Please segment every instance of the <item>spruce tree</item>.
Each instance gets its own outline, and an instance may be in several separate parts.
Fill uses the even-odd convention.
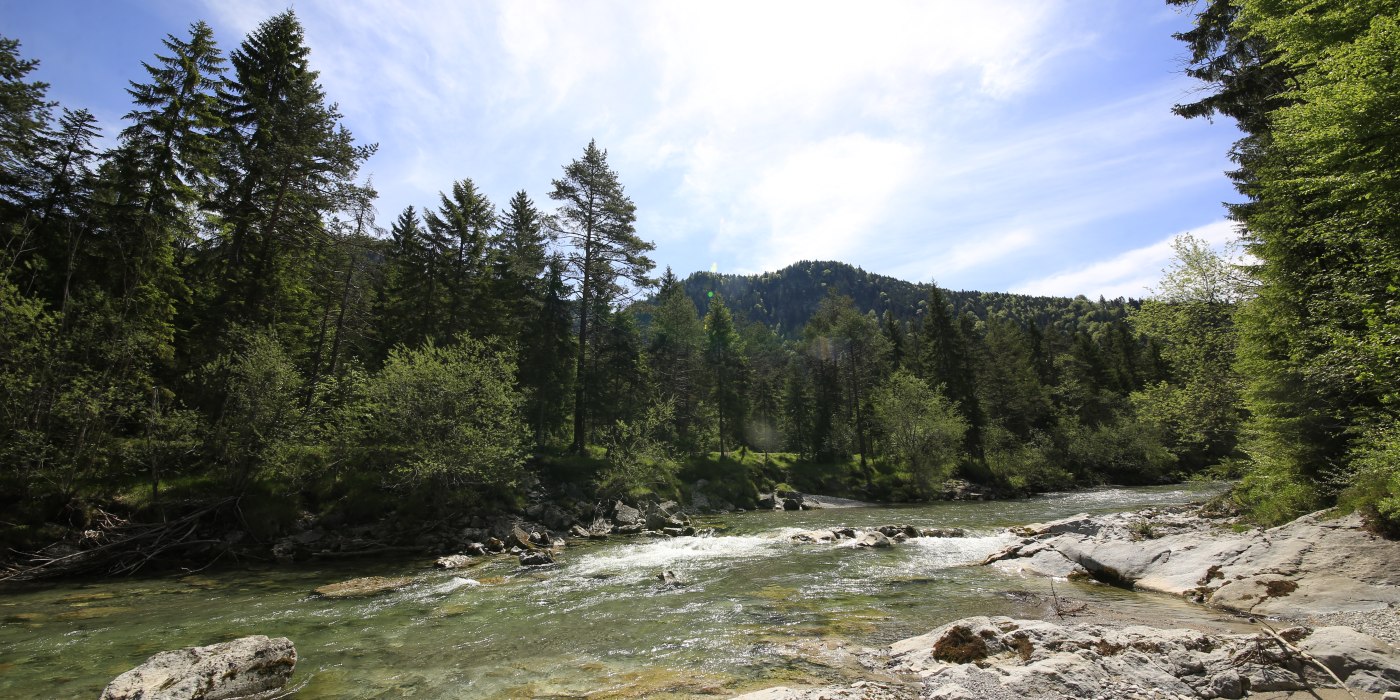
[[[480,339],[500,332],[500,311],[492,294],[492,252],[490,244],[497,220],[494,206],[469,178],[454,182],[450,193],[439,193],[440,204],[437,211],[425,213],[425,222],[434,246],[438,252],[445,306],[439,310],[441,324],[437,334],[442,339],[465,332]]]
[[[374,151],[374,146],[356,146],[349,131],[341,125],[337,107],[327,102],[316,71],[311,69],[302,26],[290,9],[260,24],[230,56],[234,75],[219,96],[222,119],[218,209],[223,221],[212,280],[219,287],[208,321],[216,332],[234,323],[277,327],[279,339],[303,350],[311,330],[311,299],[308,286],[317,238],[324,236],[323,217],[338,206],[354,183],[357,168]]]

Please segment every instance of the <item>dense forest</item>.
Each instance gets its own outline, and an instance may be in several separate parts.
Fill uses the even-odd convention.
[[[1400,434],[1395,415],[1400,357],[1400,254],[1395,233],[1397,12],[1388,2],[1321,4],[1299,15],[1293,3],[1210,1],[1186,34],[1191,74],[1212,86],[1200,101],[1176,108],[1184,116],[1232,116],[1246,134],[1234,150],[1242,202],[1232,207],[1252,262],[1242,267],[1188,235],[1151,300],[1093,300],[952,291],[894,280],[834,262],[803,263],[759,276],[657,274],[619,175],[595,142],[563,166],[539,202],[523,189],[504,203],[491,202],[464,173],[432,202],[384,217],[361,167],[378,146],[356,142],[320,84],[295,13],[272,16],[227,54],[202,22],[146,62],[121,130],[107,141],[90,112],[53,103],[17,39],[0,39],[0,500],[6,542],[27,547],[109,512],[151,521],[213,503],[234,503],[242,523],[271,535],[309,511],[359,519],[467,508],[514,509],[543,488],[590,498],[687,497],[686,485],[704,478],[728,503],[745,505],[770,488],[820,490],[882,500],[935,499],[953,476],[1012,493],[1105,482],[1142,483],[1197,474],[1245,475],[1233,499],[1264,523],[1340,501],[1400,523]]]

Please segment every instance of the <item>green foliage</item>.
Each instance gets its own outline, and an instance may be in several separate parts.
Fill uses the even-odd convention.
[[[674,403],[668,398],[650,402],[642,416],[633,421],[617,421],[607,441],[607,465],[596,477],[596,493],[605,498],[624,496],[638,498],[651,495],[673,497],[677,491],[676,476],[680,466],[673,453],[673,448],[664,438],[674,419]]]
[[[1061,430],[1065,440],[1065,462],[1069,469],[1076,473],[1080,482],[1099,483],[1153,483],[1164,478],[1175,464],[1175,458],[1162,444],[1161,437],[1154,427],[1141,421],[1130,412],[1115,414],[1111,420],[1095,425],[1087,425],[1072,416],[1061,417]]]
[[[1016,492],[1035,492],[1062,489],[1075,483],[1075,476],[1060,465],[1053,443],[1048,434],[1036,432],[1028,439],[1022,438],[997,423],[988,427],[985,454],[985,463],[996,482]]]
[[[967,422],[960,417],[948,399],[908,371],[900,370],[891,375],[875,392],[872,401],[875,422],[882,434],[887,453],[907,469],[916,490],[926,497],[932,495],[946,479],[961,456],[961,443],[967,429]]]
[[[519,478],[528,431],[519,416],[520,396],[513,388],[515,366],[509,354],[462,335],[451,345],[439,346],[430,341],[418,349],[394,348],[382,368],[368,383],[366,440],[381,452],[382,466],[397,480],[413,488],[500,487],[512,485]]]
[[[212,402],[210,413],[212,417],[205,449],[210,460],[224,470],[235,493],[244,491],[256,480],[285,476],[295,472],[298,449],[310,426],[303,405],[303,379],[276,335],[270,331],[238,328],[229,333],[227,345],[233,349],[208,363],[198,371],[198,386]]]
[[[704,322],[705,342],[705,360],[708,377],[709,393],[717,415],[717,432],[720,456],[727,454],[726,445],[735,445],[742,441],[747,407],[745,403],[746,361],[742,339],[735,328],[732,317],[722,298],[717,296],[711,299]]]
[[[1171,381],[1160,381],[1131,395],[1136,414],[1164,431],[1167,445],[1184,468],[1195,471],[1235,455],[1239,428],[1244,418],[1242,392],[1243,380],[1236,367],[1238,334],[1235,323],[1235,308],[1247,295],[1249,284],[1241,276],[1240,268],[1231,263],[1232,249],[1218,255],[1203,241],[1186,234],[1172,242],[1176,254],[1153,299],[1148,300],[1129,317],[1136,331],[1160,339],[1162,359],[1171,367]]]
[[[1351,466],[1354,473],[1351,479],[1352,484],[1343,495],[1343,502],[1366,512],[1377,529],[1392,537],[1400,536],[1400,423],[1392,423],[1358,439],[1352,455]]]

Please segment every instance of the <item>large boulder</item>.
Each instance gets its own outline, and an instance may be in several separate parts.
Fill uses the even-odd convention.
[[[297,655],[291,640],[255,635],[217,644],[157,653],[139,666],[118,676],[102,691],[101,700],[219,700],[265,698],[276,694],[290,679],[297,663]]]
[[[1184,508],[1093,516],[1082,515],[1015,531],[1033,537],[1036,545],[1024,540],[987,559],[1004,568],[1015,566],[1011,561],[1039,557],[1042,563],[1056,562],[1047,573],[1058,576],[1064,568],[1045,551],[1053,552],[1100,579],[1142,590],[1181,595],[1222,608],[1257,614],[1297,617],[1344,612],[1387,611],[1400,605],[1400,544],[1367,532],[1358,514],[1330,521],[1317,512],[1276,528],[1238,531]],[[1039,563],[1024,567],[1027,571],[1043,568]]]
[[[613,520],[616,525],[625,528],[643,523],[643,514],[637,509],[627,505],[621,501],[617,501],[614,506],[613,511]]]

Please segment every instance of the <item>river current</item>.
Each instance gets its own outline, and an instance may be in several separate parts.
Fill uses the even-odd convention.
[[[1221,486],[1190,483],[1160,487],[1099,489],[996,502],[945,502],[911,506],[733,514],[702,519],[718,535],[669,539],[624,538],[571,544],[548,569],[522,570],[511,557],[494,558],[466,570],[434,571],[423,558],[260,568],[169,577],[66,584],[0,595],[0,698],[95,698],[108,681],[158,651],[258,634],[290,637],[299,652],[295,698],[726,697],[763,686],[852,681],[861,671],[828,652],[835,641],[877,647],[968,615],[989,614],[1039,618],[1050,615],[1050,582],[971,565],[1013,540],[1003,528],[1085,512],[1106,512],[1203,499]],[[1229,624],[1222,616],[1167,596],[1134,593],[1100,584],[1058,581],[1056,595],[1123,614],[1195,625]],[[917,538],[888,549],[864,551],[845,544],[795,544],[789,536],[802,529],[889,524],[965,528],[967,538]],[[324,600],[308,595],[313,587],[366,575],[416,576],[413,586],[367,600]],[[665,589],[655,578],[660,571],[671,570],[687,585]]]

